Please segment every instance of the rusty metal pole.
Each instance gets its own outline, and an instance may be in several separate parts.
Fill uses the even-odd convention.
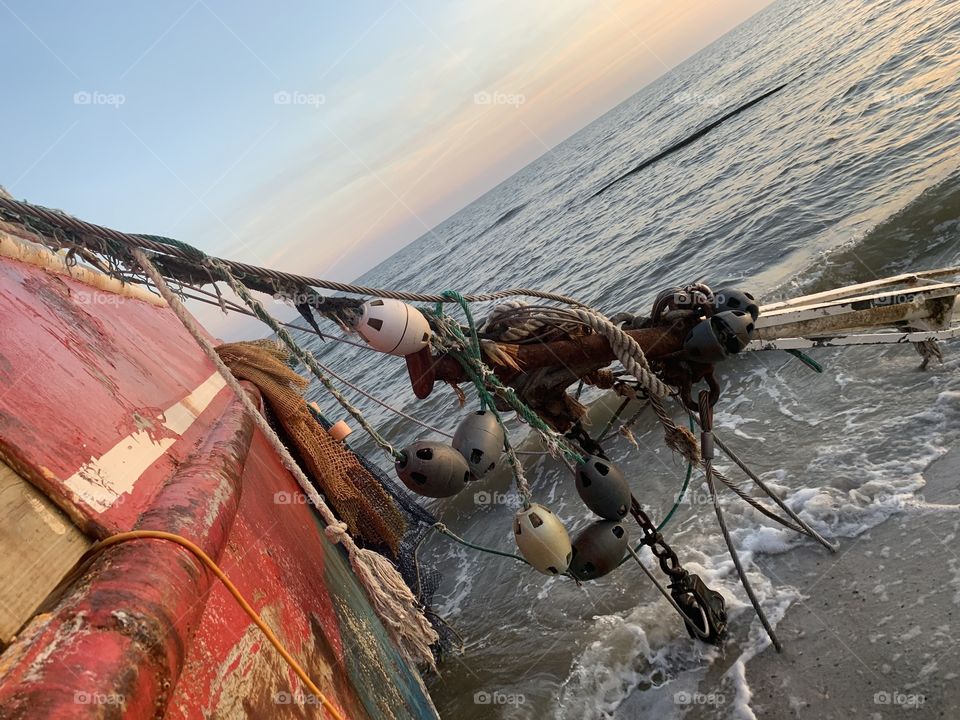
[[[576,372],[582,369],[584,373],[603,366],[614,360],[615,356],[606,338],[596,333],[571,340],[525,344],[497,343],[500,351],[511,358],[523,371],[497,364],[493,369],[502,382],[507,383],[522,373],[549,367],[566,367]],[[447,355],[432,356],[426,347],[420,353],[407,357],[407,365],[411,383],[418,398],[423,399],[428,397],[436,380],[455,383],[463,382],[468,379],[462,368],[455,358]],[[689,328],[687,324],[675,324],[667,327],[648,328],[627,331],[639,344],[649,360],[657,360],[680,350]]]

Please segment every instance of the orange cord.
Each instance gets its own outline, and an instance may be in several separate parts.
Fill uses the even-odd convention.
[[[107,537],[92,547],[86,555],[86,559],[110,546],[134,539],[161,539],[176,543],[188,550],[209,569],[213,572],[274,647],[305,685],[335,720],[344,720],[344,716],[340,712],[310,678],[300,664],[286,649],[271,629],[263,621],[213,559],[208,556],[202,549],[188,539],[173,533],[149,530],[135,530],[115,534]]]

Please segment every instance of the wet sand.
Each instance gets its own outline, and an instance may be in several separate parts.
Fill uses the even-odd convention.
[[[696,687],[670,683],[651,692],[635,692],[618,710],[616,718],[664,717],[707,718],[755,717],[837,720],[902,718],[952,718],[960,716],[960,551],[956,543],[960,521],[960,448],[954,448],[923,472],[927,483],[912,505],[857,538],[842,540],[835,555],[812,544],[781,555],[758,557],[759,565],[768,576],[797,588],[803,597],[791,605],[776,629],[785,649],[779,655],[770,645],[738,668],[732,642],[741,645],[743,637],[728,641],[726,656],[713,664]]]

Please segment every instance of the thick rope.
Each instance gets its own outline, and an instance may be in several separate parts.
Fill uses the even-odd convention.
[[[359,548],[345,530],[346,525],[339,521],[236,379],[220,358],[213,345],[204,335],[181,301],[169,287],[157,269],[142,250],[135,249],[132,254],[143,270],[150,278],[172,310],[222,376],[226,384],[233,390],[259,430],[267,440],[317,511],[328,529],[328,538],[332,531],[336,542],[343,544],[353,569],[379,618],[403,655],[414,664],[422,663],[435,670],[435,661],[431,648],[440,638],[420,610],[416,599],[392,564],[384,557],[370,550]]]
[[[567,312],[575,316],[596,332],[607,339],[615,355],[630,375],[636,378],[650,395],[663,398],[668,396],[674,391],[656,376],[651,369],[640,345],[636,340],[597,311],[583,307],[570,308]]]
[[[700,454],[696,439],[690,431],[677,425],[664,408],[663,399],[677,392],[659,379],[651,369],[642,349],[635,339],[600,313],[592,309],[583,307],[574,307],[563,312],[576,317],[607,339],[615,355],[630,375],[636,378],[649,395],[650,404],[664,429],[666,445],[679,453],[688,461],[699,466],[701,462]]]
[[[162,236],[129,234],[87,222],[58,211],[0,196],[0,209],[8,218],[28,226],[28,219],[79,235],[77,240],[96,252],[103,252],[105,245],[120,243],[129,250],[141,249],[194,262],[203,262],[209,258],[206,254],[184,242]],[[209,256],[210,260],[215,261],[234,274],[243,277],[254,277],[297,285],[306,285],[344,293],[422,302],[448,302],[442,295],[403,292],[336,282],[289,273]],[[464,296],[468,302],[486,302],[516,296],[536,297],[570,305],[580,305],[578,301],[562,295],[525,288],[514,288],[496,292]]]

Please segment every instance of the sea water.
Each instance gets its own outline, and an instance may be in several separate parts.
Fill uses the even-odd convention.
[[[741,286],[768,301],[904,272],[960,264],[960,2],[780,0],[651,84],[359,279],[367,285],[426,292],[454,289],[465,294],[524,285],[576,297],[606,312],[646,312],[660,288],[697,281]],[[581,587],[565,578],[547,578],[509,559],[483,555],[437,536],[425,545],[421,557],[444,574],[433,607],[463,635],[464,651],[447,659],[429,685],[442,716],[454,718],[589,718],[682,716],[754,717],[748,668],[768,644],[732,569],[699,473],[684,504],[664,532],[683,564],[725,595],[732,635],[722,650],[691,641],[669,607],[634,565]],[[924,470],[960,438],[960,344],[945,344],[947,362],[922,372],[910,346],[811,350],[826,372],[817,374],[783,352],[747,353],[717,367],[722,396],[715,412],[718,431],[817,530],[853,553],[875,552],[865,534],[897,513],[943,513],[923,503]],[[811,550],[799,539],[725,494],[724,509],[762,605],[774,624],[819,590],[764,569],[764,561]],[[440,383],[426,401],[415,400],[401,360],[313,339],[309,343],[322,360],[381,398],[449,432],[463,415],[453,391]],[[671,507],[686,467],[663,446],[661,429],[647,416],[632,428],[637,445],[616,434],[606,449],[629,477],[634,493],[657,519]],[[481,544],[513,551],[511,520],[517,502],[503,466],[465,493],[427,506],[453,530]],[[536,500],[548,504],[574,533],[591,521],[563,464],[533,455],[525,465]],[[592,197],[606,183],[725,112],[788,80],[788,86],[678,152]],[[437,436],[367,400],[351,395],[394,445]],[[897,710],[880,700],[858,699],[843,717],[888,717]],[[808,631],[850,633],[838,616],[826,610]],[[335,419],[343,416],[319,386],[309,391]],[[355,435],[355,445],[389,469],[391,461]],[[910,717],[935,717],[951,709],[926,705]],[[816,718],[793,698],[792,715]],[[511,419],[511,432],[520,443],[526,427]]]

